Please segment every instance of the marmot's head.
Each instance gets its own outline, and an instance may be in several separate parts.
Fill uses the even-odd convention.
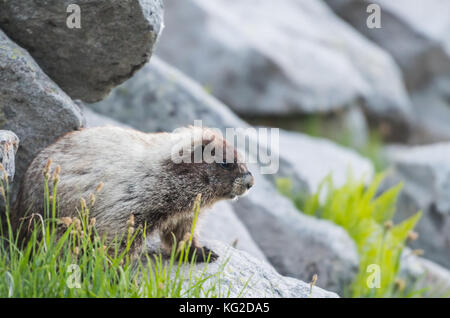
[[[232,144],[228,143],[220,132],[207,128],[190,127],[179,130],[177,135],[183,137],[175,145],[172,150],[172,162],[170,166],[179,177],[188,178],[189,185],[195,188],[191,190],[207,195],[214,201],[222,199],[234,199],[247,193],[254,183],[254,179],[242,157]]]

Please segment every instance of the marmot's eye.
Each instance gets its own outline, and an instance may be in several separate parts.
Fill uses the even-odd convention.
[[[231,163],[227,163],[225,162],[223,163],[219,163],[220,167],[227,170],[231,169],[233,165]]]

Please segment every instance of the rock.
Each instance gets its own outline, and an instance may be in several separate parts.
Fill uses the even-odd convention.
[[[407,86],[410,90],[414,90],[425,84],[437,74],[450,74],[450,40],[448,36],[450,29],[450,22],[446,13],[450,11],[450,2],[443,0],[431,0],[426,2],[419,0],[401,0],[397,1],[385,0],[378,0],[381,10],[381,29],[371,29],[367,27],[367,6],[374,2],[370,0],[324,0],[330,7],[359,31],[377,44],[391,53],[403,71]]]
[[[294,115],[287,117],[261,116],[256,117],[241,115],[243,119],[252,125],[257,126],[282,127],[286,130],[307,132],[308,135],[319,136],[333,140],[337,139],[344,142],[352,148],[363,148],[369,141],[369,124],[363,110],[356,106],[343,109],[326,115],[322,114],[298,115]]]
[[[112,88],[128,79],[149,60],[156,42],[163,28],[163,9],[161,0],[141,0],[119,1],[93,0],[48,0],[27,2],[21,1],[0,1],[0,27],[17,43],[28,50],[46,73],[72,98],[92,102],[98,101],[104,98]],[[80,5],[81,28],[70,29],[66,23],[68,16],[67,9],[70,4]]]
[[[293,298],[334,298],[338,297],[335,293],[324,290],[318,287],[313,287],[311,295],[310,285],[302,281],[289,277],[284,277],[277,273],[269,264],[260,261],[244,252],[236,250],[230,247],[216,241],[211,241],[207,245],[221,256],[215,263],[210,264],[207,268],[207,273],[212,274],[217,272],[221,263],[229,257],[229,261],[226,263],[221,280],[222,290],[226,290],[231,285],[231,290],[230,297],[237,297],[243,291],[243,297],[250,298],[272,297]],[[249,282],[246,288],[243,287]],[[199,269],[203,267],[200,264]]]
[[[409,286],[414,286],[415,290],[425,289],[424,296],[429,297],[447,297],[450,290],[450,271],[424,258],[414,255],[410,249],[406,248],[403,253],[400,267],[400,276],[407,280],[409,282]]]
[[[201,0],[177,1],[165,1],[167,26],[163,40],[159,44],[157,52],[163,59],[181,70],[209,89],[217,97],[239,113],[249,115],[284,115],[328,112],[359,104],[364,105],[369,113],[378,117],[409,122],[412,114],[408,98],[405,92],[398,68],[389,55],[362,37],[346,24],[342,22],[320,1],[303,1],[289,0],[276,2],[255,0],[245,1],[219,0],[215,1]]]
[[[4,130],[0,130],[0,161],[5,172],[9,180],[12,181],[14,177],[15,171],[15,155],[18,149],[19,145],[19,139],[16,134],[10,131]]]
[[[80,110],[66,94],[43,72],[28,53],[14,43],[0,30],[0,129],[13,131],[21,141],[20,147],[17,153],[15,181],[12,196],[14,198],[17,188],[26,169],[31,161],[38,152],[66,133],[80,128],[84,120]]]
[[[293,168],[301,174],[304,180],[307,180],[309,188],[313,193],[317,191],[320,184],[330,173],[333,177],[333,182],[335,186],[341,186],[345,184],[350,174],[357,179],[364,179],[369,182],[372,178],[374,173],[374,168],[371,162],[367,159],[363,158],[353,150],[342,147],[327,139],[317,138],[294,132],[280,131],[280,155],[293,166]]]
[[[228,127],[242,127],[248,125],[234,114],[224,105],[218,101],[203,88],[177,70],[154,55],[150,62],[132,78],[112,91],[106,99],[98,103],[86,105],[97,113],[102,114],[143,131],[156,132],[173,130],[179,127],[187,125],[193,125],[195,120],[201,119],[204,126],[217,127],[221,129]]]
[[[318,275],[317,285],[331,291],[341,292],[348,287],[357,271],[358,265],[358,258],[355,244],[345,231],[331,222],[314,218],[303,214],[295,208],[291,201],[280,195],[274,187],[264,178],[259,175],[255,174],[255,185],[247,196],[238,200],[234,205],[235,211],[270,262],[282,275],[294,277],[309,282],[314,274]]]
[[[448,84],[450,80],[450,23],[447,12],[450,12],[450,2],[443,0],[432,0],[428,1],[414,0],[401,0],[397,1],[385,0],[380,0],[376,2],[381,8],[381,29],[369,29],[366,24],[369,13],[366,12],[367,8],[374,1],[368,0],[325,0],[336,12],[359,31],[391,54],[399,65],[402,70],[407,88],[412,93],[413,111],[416,115],[410,130],[412,134],[411,138],[413,142],[434,142],[442,140],[450,140],[449,127],[445,125],[450,117],[450,108]]]
[[[316,219],[302,215],[289,200],[281,196],[271,183],[259,173],[261,167],[253,166],[249,168],[254,174],[258,174],[256,184],[248,196],[234,203],[233,208],[246,227],[253,238],[274,267],[284,275],[292,276],[308,281],[316,272],[319,276],[318,286],[335,291],[341,290],[348,285],[357,269],[358,260],[354,244],[345,231],[330,222]],[[152,58],[151,62],[133,78],[114,90],[110,96],[102,102],[89,106],[100,113],[110,116],[115,119],[143,131],[170,131],[179,127],[191,124],[196,120],[201,118],[204,126],[216,127],[223,129],[227,127],[238,127],[245,128],[250,127],[235,115],[224,105],[205,92],[201,87],[179,72],[158,59]],[[288,176],[307,189],[308,183],[290,161],[280,157],[280,176]],[[287,246],[292,249],[286,253]]]
[[[85,118],[85,126],[88,127],[92,127],[113,126],[117,126],[127,128],[131,128],[131,127],[106,116],[101,115],[91,110],[90,108],[84,107],[84,104],[79,104],[82,109],[83,114]]]
[[[263,261],[257,259],[245,252],[237,250],[218,241],[208,241],[207,246],[217,252],[220,257],[213,263],[208,264],[206,268],[204,264],[196,264],[197,273],[205,273],[203,277],[215,275],[216,278],[218,271],[222,273],[219,277],[219,283],[216,289],[221,291],[231,298],[241,297],[250,298],[261,298],[265,297],[274,298],[335,298],[339,295],[314,286],[311,293],[310,285],[302,281],[288,277],[284,277],[279,274],[268,264]],[[204,289],[208,290],[208,284],[212,284],[213,279],[207,281]],[[154,250],[158,243],[153,243],[154,245],[149,247],[150,251]]]
[[[235,248],[246,252],[258,259],[267,262],[265,255],[254,241],[248,231],[236,215],[234,211],[234,206],[232,203],[225,201],[221,201],[213,206],[210,211],[207,212],[203,219],[199,219],[199,229],[203,240],[208,241],[215,240],[220,241]]]
[[[450,77],[441,76],[433,79],[428,85],[421,89],[412,93],[411,99],[413,104],[413,108],[418,118],[414,131],[412,129],[411,142],[417,144],[432,143],[440,141],[450,141]]]
[[[424,213],[415,230],[419,233],[419,239],[411,243],[411,247],[423,249],[426,257],[450,269],[450,148],[450,143],[439,143],[431,145],[412,147],[390,147],[386,153],[394,167],[391,179],[394,181],[404,181],[404,189],[398,201],[398,207],[396,217],[401,221],[420,210]]]

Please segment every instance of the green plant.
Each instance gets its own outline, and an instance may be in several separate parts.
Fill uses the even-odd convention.
[[[45,192],[45,207],[42,215],[34,214],[27,218],[22,225],[31,227],[31,233],[27,242],[21,245],[18,235],[14,233],[10,223],[9,191],[8,177],[4,174],[0,184],[1,194],[5,202],[6,217],[0,225],[0,281],[0,297],[219,297],[229,296],[230,288],[224,288],[220,282],[226,262],[221,265],[215,274],[207,274],[208,260],[203,270],[199,272],[193,259],[187,259],[193,236],[186,242],[179,244],[178,254],[174,244],[169,260],[158,254],[151,255],[146,254],[136,258],[130,251],[131,246],[137,238],[145,239],[145,230],[135,229],[133,217],[128,222],[128,234],[126,238],[118,238],[115,243],[109,244],[95,231],[95,219],[89,216],[89,207],[95,203],[95,197],[97,193],[93,193],[88,203],[81,198],[79,218],[58,218],[57,186],[59,178],[59,167],[50,178],[49,165],[44,172]],[[199,210],[199,204],[196,204],[193,212],[196,220]],[[192,231],[196,230],[194,223]]]
[[[281,193],[291,198],[299,210],[306,214],[329,220],[343,227],[354,241],[356,245],[359,257],[359,271],[353,283],[350,287],[348,296],[357,297],[395,297],[404,291],[405,287],[401,280],[397,277],[399,270],[401,254],[407,240],[412,237],[411,232],[420,218],[420,212],[395,226],[392,221],[394,215],[397,198],[402,188],[402,184],[397,185],[379,195],[377,193],[385,174],[378,174],[367,187],[363,180],[355,181],[350,175],[346,183],[341,187],[334,187],[331,174],[320,185],[317,192],[307,197],[292,193],[291,181],[287,179],[277,179],[278,188]],[[372,278],[376,278],[372,271],[379,270],[379,286],[374,288]]]

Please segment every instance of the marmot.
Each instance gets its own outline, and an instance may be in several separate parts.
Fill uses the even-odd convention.
[[[183,128],[172,133],[143,133],[132,129],[108,127],[87,128],[67,134],[39,153],[27,169],[21,185],[12,223],[17,226],[24,217],[33,213],[42,213],[44,205],[44,186],[43,171],[50,157],[52,161],[52,170],[59,165],[61,171],[58,185],[59,217],[77,217],[81,198],[88,200],[100,182],[104,183],[103,189],[97,196],[94,204],[90,210],[90,216],[95,217],[97,231],[111,241],[115,236],[124,234],[128,229],[127,222],[133,214],[135,226],[146,227],[148,234],[159,233],[164,251],[168,252],[173,248],[173,234],[178,242],[185,240],[192,228],[194,200],[201,193],[201,208],[207,207],[222,199],[233,199],[244,194],[252,187],[254,180],[246,165],[239,160],[241,156],[233,146],[224,139],[220,133],[208,128],[191,127]],[[197,261],[205,261],[211,251],[211,261],[217,258],[216,254],[205,247],[200,246],[198,238],[194,236],[191,252],[196,251]],[[207,163],[204,157],[198,162],[188,162],[198,150],[204,151],[207,147],[213,156],[221,156],[219,161]],[[182,162],[174,162],[174,154],[182,156]],[[142,241],[135,248],[143,247]]]

